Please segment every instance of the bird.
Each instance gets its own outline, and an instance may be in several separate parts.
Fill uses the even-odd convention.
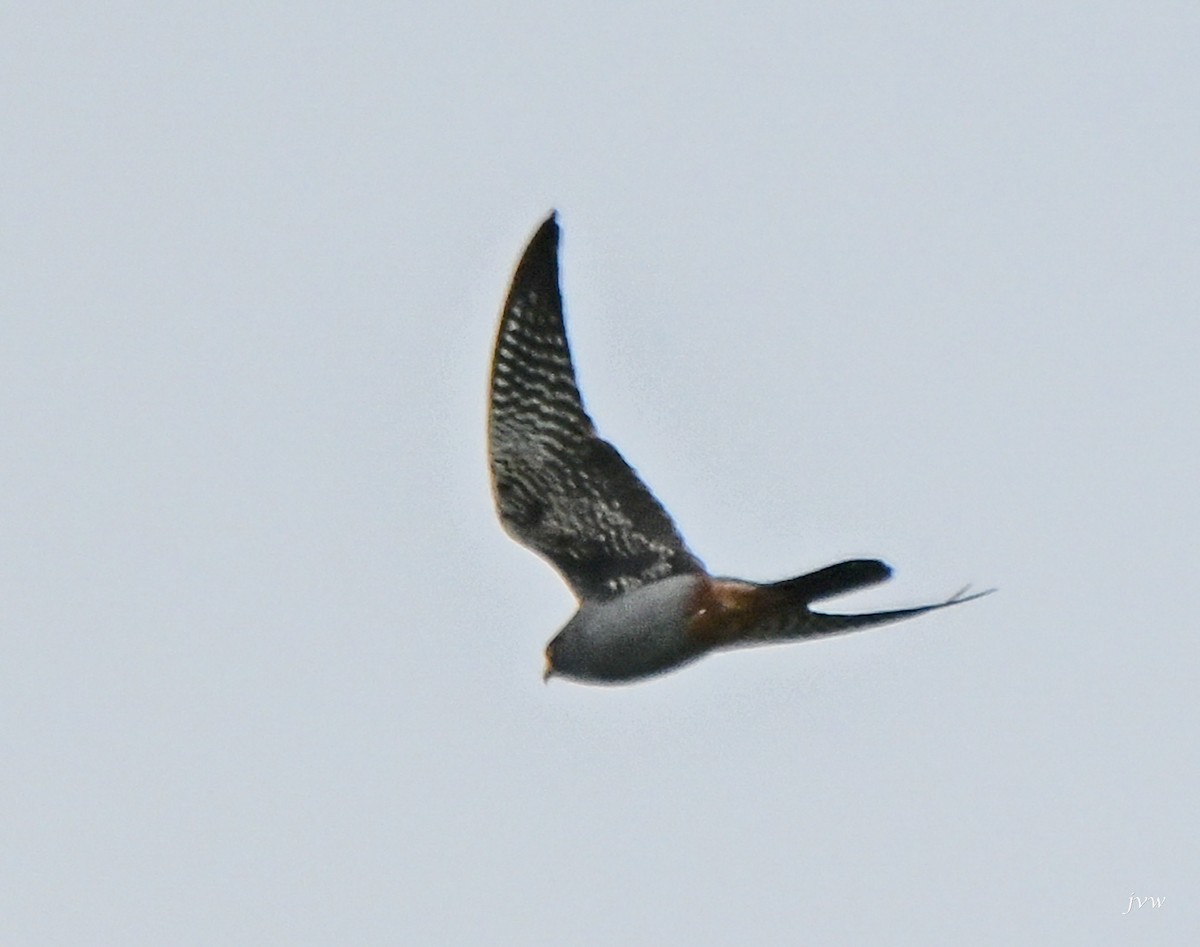
[[[765,583],[713,576],[688,547],[667,511],[613,445],[598,435],[580,395],[565,327],[558,258],[560,232],[556,212],[551,212],[531,237],[517,265],[500,318],[492,356],[487,428],[492,492],[501,526],[511,537],[548,561],[561,575],[579,601],[577,611],[545,647],[543,681],[553,676],[589,684],[628,684],[678,669],[712,652],[752,646],[829,637],[900,620],[977,599],[994,589],[968,594],[970,585],[943,601],[917,607],[858,614],[827,613],[811,609],[812,603],[883,582],[891,576],[891,568],[878,559],[849,559],[797,577]]]

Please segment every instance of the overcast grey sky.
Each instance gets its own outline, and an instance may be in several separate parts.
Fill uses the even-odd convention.
[[[1193,3],[463,4],[12,4],[0,21],[0,437],[0,943],[24,945],[765,944],[1173,944],[1200,928],[1197,588],[1200,454],[1200,9]],[[540,680],[542,646],[573,611],[570,593],[549,568],[503,535],[491,510],[484,441],[486,375],[499,307],[524,240],[552,206],[560,210],[568,323],[587,405],[715,572],[766,581],[859,555],[891,562],[894,581],[835,603],[847,610],[918,605],[972,582],[1001,589],[985,600],[849,638],[715,656],[660,680],[612,690]]]

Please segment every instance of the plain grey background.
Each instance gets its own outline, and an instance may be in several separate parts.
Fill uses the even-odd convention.
[[[3,148],[0,181],[0,736],[0,942],[25,945],[1184,943],[1200,926],[1196,734],[1200,305],[1200,13],[1194,3],[1038,2],[997,4],[56,4],[6,6],[0,31]],[[499,531],[486,480],[484,425],[489,348],[513,263],[536,224],[558,207],[569,327],[587,405],[715,572],[766,581],[853,556],[881,556],[897,569],[893,583],[834,603],[847,610],[918,605],[972,582],[1001,592],[961,608],[846,639],[723,655],[634,688],[600,689],[540,680],[542,646],[573,610],[557,575]]]

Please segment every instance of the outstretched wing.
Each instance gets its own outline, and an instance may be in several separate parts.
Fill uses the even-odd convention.
[[[557,263],[558,226],[552,213],[532,238],[516,270],[502,316],[493,354],[489,410],[489,456],[494,494],[501,522],[510,535],[554,564],[579,599],[602,599],[677,573],[703,572],[703,567],[686,546],[666,511],[612,445],[597,435],[580,399],[565,333]]]

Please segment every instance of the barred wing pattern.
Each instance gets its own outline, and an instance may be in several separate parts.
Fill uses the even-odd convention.
[[[553,213],[534,234],[515,272],[494,348],[489,405],[489,454],[494,494],[501,522],[510,535],[548,560],[563,576],[579,599],[602,600],[674,574],[703,572],[703,566],[686,547],[670,517],[614,447],[596,434],[578,391],[565,332],[558,276],[558,226]]]

